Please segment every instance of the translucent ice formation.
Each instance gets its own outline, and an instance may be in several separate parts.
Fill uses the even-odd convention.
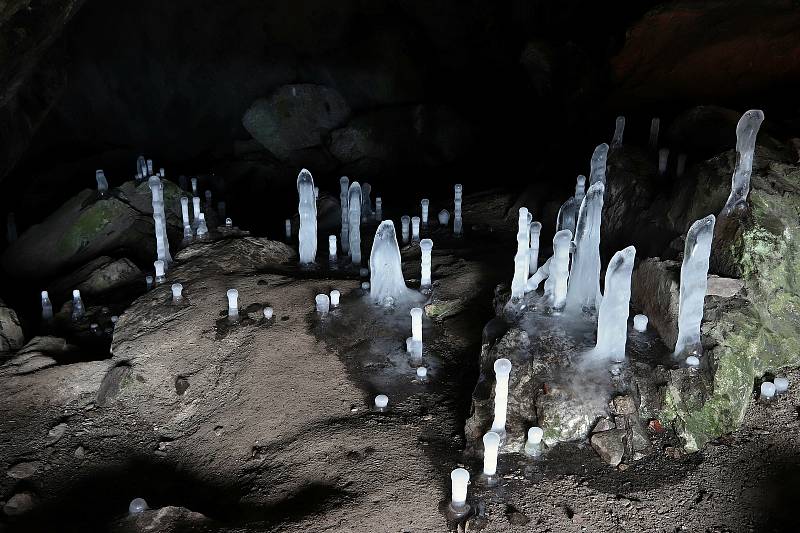
[[[155,279],[155,283],[158,284],[165,282],[165,264],[163,260],[155,260],[154,263]]]
[[[165,177],[165,170],[164,168],[160,168],[158,173],[161,178]]]
[[[101,195],[105,194],[108,190],[108,183],[106,178],[102,169],[98,169],[96,172],[96,176],[97,188],[98,192]]]
[[[680,289],[678,323],[678,336],[675,348],[674,355],[685,355],[700,354],[702,350],[700,335],[700,327],[703,315],[703,307],[707,286],[707,278],[712,239],[714,231],[715,218],[712,214],[693,223],[687,234],[680,276]]]
[[[768,400],[774,397],[776,392],[776,388],[774,384],[770,382],[765,382],[761,384],[760,391],[760,395],[762,399]]]
[[[447,226],[449,223],[450,217],[450,213],[446,210],[444,209],[438,213],[438,220],[440,225],[443,226]]]
[[[194,197],[198,197],[198,180],[195,176],[191,178],[191,183],[192,193]]]
[[[433,240],[429,239],[423,239],[420,241],[421,257],[421,288],[429,288],[431,285],[431,273]]]
[[[560,208],[557,215],[557,231],[568,229],[573,235],[575,232],[580,205],[577,201],[575,197],[570,197]]]
[[[453,231],[454,235],[459,236],[463,233],[462,206],[463,194],[463,186],[460,184],[454,184],[454,226]]]
[[[140,498],[135,498],[130,502],[129,507],[129,514],[137,514],[141,513],[145,511],[149,508],[147,503],[144,499]]]
[[[238,295],[238,290],[234,289],[228,289],[226,294],[228,301],[228,318],[232,320],[238,319],[239,314]]]
[[[417,378],[421,381],[423,381],[427,379],[427,368],[423,366],[419,366],[416,370],[416,374]]]
[[[150,159],[149,158],[146,162],[147,166],[147,174],[152,176],[154,173],[153,161]]]
[[[731,192],[722,211],[721,215],[730,215],[737,206],[745,203],[749,193],[756,139],[760,126],[764,119],[764,113],[759,110],[750,110],[744,113],[737,124],[736,132],[737,138],[736,148],[737,158],[732,180]]]
[[[42,291],[41,294],[42,319],[45,321],[50,321],[53,317],[53,309],[52,304],[50,300],[48,291]]]
[[[605,290],[598,314],[597,339],[594,351],[594,356],[617,362],[624,362],[630,304],[631,288],[631,278],[636,251],[634,246],[630,246],[615,253],[608,265],[605,278]]]
[[[343,253],[349,253],[349,178],[345,177],[341,177],[339,181],[340,183],[340,200],[341,222],[341,229],[340,240]]]
[[[574,312],[580,311],[585,308],[590,309],[595,309],[601,301],[600,287],[600,254],[599,249],[603,202],[605,185],[599,181],[591,185],[583,201],[579,212],[575,238],[575,250],[570,274],[571,282],[569,286],[567,298],[567,309]]]
[[[449,513],[455,517],[464,517],[469,511],[470,507],[466,504],[467,496],[467,489],[470,478],[469,472],[463,468],[456,468],[451,473],[451,501],[449,507]]]
[[[206,200],[205,204],[207,209],[210,209],[212,206],[212,191],[208,190],[207,189],[204,193],[205,199]]]
[[[383,216],[382,211],[382,198],[380,197],[376,197],[375,202],[375,219],[379,221],[382,221]]]
[[[366,292],[369,291],[370,287],[370,282],[365,281],[361,283],[361,286],[362,290]]]
[[[667,171],[669,156],[669,148],[661,148],[658,153],[658,171],[659,175],[665,175]]]
[[[542,226],[540,222],[535,221],[530,224],[529,229],[530,242],[529,247],[529,267],[528,272],[530,276],[538,270],[539,250],[539,243]],[[526,292],[531,289],[526,288]]]
[[[544,294],[549,306],[556,311],[563,310],[567,300],[568,284],[570,273],[569,266],[572,235],[569,230],[563,230],[556,233],[553,239],[553,248],[554,252],[549,264],[549,275],[545,281]]]
[[[348,233],[351,262],[355,265],[361,265],[361,244],[360,240],[361,206],[362,193],[359,183],[354,181],[349,187],[348,200],[348,222],[349,226]]]
[[[314,196],[315,200],[318,200],[319,198],[319,187],[315,186],[314,189]]]
[[[317,212],[316,203],[314,195],[314,182],[311,174],[307,169],[302,169],[297,178],[297,188],[299,196],[299,202],[298,209],[300,221],[299,229],[298,233],[299,237],[299,251],[300,264],[309,264],[314,262],[316,256],[317,246]]]
[[[428,226],[429,208],[429,199],[421,199],[421,221],[423,226]]]
[[[691,355],[686,358],[685,362],[686,362],[687,366],[692,367],[697,367],[700,365],[700,361],[698,357]]]
[[[586,178],[582,175],[579,175],[576,180],[575,194],[574,197],[577,203],[579,209],[585,195]]]
[[[590,173],[589,180],[590,190],[592,185],[599,182],[605,185],[606,181],[606,172],[607,158],[609,147],[606,143],[598,145],[594,151],[590,161]]]
[[[520,207],[518,213],[517,249],[514,258],[514,271],[511,286],[511,295],[513,299],[518,299],[524,296],[529,267],[529,234],[530,226],[528,209],[524,207]]]
[[[411,219],[408,215],[401,216],[401,232],[402,240],[403,244],[407,244],[409,242],[410,230],[410,225]]]
[[[201,212],[200,198],[196,196],[192,197],[193,210],[193,214],[192,229],[196,230],[198,225]]]
[[[548,279],[550,272],[550,267],[552,260],[552,256],[540,267],[536,271],[528,280],[526,283],[526,292],[534,291],[537,290],[542,281]]]
[[[143,177],[148,175],[147,170],[146,160],[145,160],[144,156],[139,156],[137,159],[136,173]]]
[[[263,311],[263,315],[266,320],[271,320],[274,314],[274,309],[271,307],[264,307]]]
[[[625,125],[625,116],[617,116],[615,123],[615,128],[614,132],[611,147],[618,147],[622,145]]]
[[[199,215],[196,234],[199,239],[202,239],[208,236],[208,228],[206,222],[204,213],[200,213]]]
[[[367,218],[374,214],[373,213],[371,198],[371,185],[365,182],[361,187],[361,207],[362,217]]]
[[[418,243],[420,239],[420,221],[421,223],[420,217],[415,216],[411,218],[411,224],[412,234],[411,239],[413,243]]]
[[[501,438],[497,433],[490,431],[483,436],[484,451],[483,474],[486,477],[491,478],[495,476],[497,472],[497,468],[498,454]]]
[[[406,298],[409,292],[407,288],[403,277],[400,252],[395,233],[394,224],[390,219],[380,223],[376,231],[370,256],[369,263],[371,294],[373,302],[381,305],[388,306]]]
[[[380,412],[386,411],[388,407],[388,397],[382,394],[376,396],[374,400],[375,409]]]
[[[188,202],[189,202],[188,197],[184,196],[180,197],[182,217],[184,235],[184,239],[188,240],[192,238],[193,234],[189,217]]]
[[[291,219],[286,219],[285,222],[285,235],[287,240],[290,240],[292,232]]]
[[[773,381],[776,389],[776,394],[781,394],[785,393],[788,389],[789,383],[788,378],[784,377],[775,377]]]
[[[172,295],[174,304],[182,300],[182,292],[183,288],[182,284],[178,283],[174,283],[171,287]]]
[[[494,419],[491,427],[491,431],[497,433],[502,439],[505,435],[509,381],[510,374],[512,367],[511,363],[508,359],[502,358],[496,360],[494,364],[494,368],[496,379],[494,410]]]
[[[328,239],[329,256],[329,260],[332,264],[337,262],[337,239],[335,235],[330,235]]]
[[[84,318],[85,314],[85,309],[84,304],[81,297],[80,290],[76,289],[71,293],[73,294],[72,311],[71,317],[73,321],[78,321]]]
[[[335,289],[330,291],[330,303],[332,307],[338,307],[340,304],[340,291]]]
[[[225,221],[225,227],[228,228],[232,228],[233,226],[232,219],[230,218],[226,218]]]
[[[411,350],[410,354],[414,359],[418,359],[422,357],[423,350],[422,325],[422,320],[423,310],[420,308],[412,308],[410,311],[410,315],[412,319],[412,334]]]
[[[328,294],[318,294],[315,298],[316,312],[323,314],[327,314],[330,310],[330,300]]]
[[[543,431],[541,427],[534,426],[528,429],[527,440],[523,451],[528,455],[534,457],[540,456],[542,452],[542,447]]]
[[[633,319],[633,326],[636,331],[640,332],[644,332],[647,330],[648,322],[648,316],[641,314],[636,314]]]
[[[146,283],[146,287],[148,290],[153,288],[154,283],[154,279],[152,275],[147,275],[145,278]]]
[[[649,139],[649,148],[654,151],[658,145],[658,141],[660,125],[660,119],[657,117],[653,117],[651,121]]]
[[[680,177],[684,174],[687,158],[687,154],[683,153],[679,153],[677,158],[676,169],[676,177]]]
[[[168,237],[166,227],[166,219],[163,191],[163,186],[159,177],[153,176],[147,181],[151,191],[155,233],[156,237],[157,257],[165,262],[165,265],[171,262],[172,258],[169,249]]]

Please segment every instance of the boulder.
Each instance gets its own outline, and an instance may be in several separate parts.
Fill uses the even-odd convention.
[[[6,306],[4,302],[0,299],[0,354],[20,349],[24,343],[24,334],[18,316],[14,310]]]
[[[62,278],[50,285],[51,298],[55,296],[67,298],[73,289],[77,289],[81,291],[82,296],[94,296],[123,287],[133,282],[140,281],[144,278],[144,273],[130,260],[126,258],[114,259],[107,256],[102,256],[94,259],[69,275]]]

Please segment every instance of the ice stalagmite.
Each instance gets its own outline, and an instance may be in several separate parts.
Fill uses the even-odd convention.
[[[589,183],[590,187],[598,182],[605,184],[606,182],[606,172],[607,158],[609,146],[604,143],[596,147],[591,158],[590,165],[590,170]]]
[[[529,212],[526,207],[519,208],[517,241],[518,247],[514,259],[514,272],[511,285],[511,294],[512,298],[523,298],[525,291],[525,287],[529,266]]]
[[[108,190],[108,183],[103,170],[100,169],[96,171],[96,179],[98,191],[99,195],[104,195]]]
[[[349,178],[345,177],[340,177],[340,200],[341,222],[341,234],[340,243],[343,253],[349,253],[349,247]]]
[[[372,216],[373,212],[371,198],[371,185],[365,182],[361,188],[362,200],[361,207],[362,217],[368,218]]]
[[[539,243],[542,226],[540,222],[535,221],[530,224],[529,229],[530,244],[529,245],[529,275],[533,275],[538,269],[539,251]]]
[[[614,254],[608,265],[605,280],[605,290],[598,314],[597,339],[593,355],[597,358],[607,359],[616,362],[624,361],[631,293],[631,278],[636,251],[634,246],[630,246]]]
[[[658,143],[659,132],[660,126],[660,120],[658,117],[654,117],[651,121],[650,131],[649,138],[649,148],[652,150],[656,150]]]
[[[680,289],[678,323],[678,335],[674,353],[680,355],[701,354],[700,327],[703,315],[703,307],[707,286],[707,278],[712,239],[714,231],[715,218],[712,214],[693,223],[687,234],[683,260],[680,276]]]
[[[611,146],[616,148],[622,145],[625,125],[625,116],[617,116],[615,123],[615,128],[614,132]]]
[[[580,206],[575,197],[571,197],[560,207],[557,217],[557,232],[566,229],[571,231],[574,235],[577,222],[578,213]]]
[[[553,242],[553,248],[554,252],[549,267],[549,276],[545,283],[545,297],[548,301],[548,305],[557,311],[562,310],[566,302],[568,282],[570,274],[569,268],[570,254],[570,249],[572,238],[572,233],[568,230],[561,230],[554,235]]]
[[[297,188],[299,196],[299,204],[298,209],[300,221],[298,234],[299,238],[299,256],[301,264],[309,264],[314,262],[316,256],[317,246],[317,211],[314,193],[314,182],[311,174],[307,169],[302,169],[297,178]]]
[[[599,277],[600,279],[600,229],[605,185],[601,182],[597,182],[591,185],[581,206],[576,227],[575,248],[570,276],[570,283],[567,298],[567,309],[571,311],[580,311],[584,308],[592,309],[599,306],[601,299]]]
[[[745,203],[749,192],[756,138],[761,124],[765,118],[761,110],[750,110],[744,113],[737,124],[736,132],[737,138],[736,148],[737,154],[736,163],[732,179],[732,185],[730,194],[722,211],[721,215],[730,215],[737,206]]]
[[[528,292],[537,290],[542,281],[547,279],[549,276],[550,270],[550,265],[552,261],[552,257],[547,259],[545,263],[537,269],[535,273],[529,278],[526,284],[526,291]]]
[[[355,181],[350,184],[348,195],[348,222],[349,226],[348,233],[351,262],[355,265],[361,265],[361,259],[360,227],[361,219],[361,207],[362,191],[359,183]]]
[[[402,271],[401,258],[399,247],[396,237],[394,224],[390,219],[380,223],[376,232],[369,260],[371,297],[375,303],[383,305],[391,305],[406,298],[409,292],[406,286]]]
[[[579,175],[576,181],[575,196],[574,196],[579,208],[585,196],[585,192],[586,180],[585,176]]]
[[[163,186],[159,177],[153,176],[148,180],[148,184],[151,190],[155,232],[156,234],[157,254],[158,258],[164,261],[165,265],[172,262],[172,258],[169,249],[168,237],[166,227],[166,219],[163,191]]]

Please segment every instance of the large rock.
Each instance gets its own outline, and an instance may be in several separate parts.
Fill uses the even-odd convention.
[[[144,274],[133,262],[126,258],[114,259],[107,256],[101,256],[91,261],[74,272],[50,285],[50,291],[51,297],[58,295],[65,297],[74,289],[80,290],[83,296],[93,296],[122,287],[136,281],[140,281],[144,278]]]
[[[322,146],[329,132],[347,122],[350,112],[348,105],[338,92],[328,87],[310,84],[283,85],[268,97],[256,100],[244,114],[242,121],[248,132],[268,150],[280,159],[289,159],[306,150]]]
[[[4,302],[0,299],[0,354],[20,349],[24,343],[24,334],[18,317],[14,310],[6,306]]]

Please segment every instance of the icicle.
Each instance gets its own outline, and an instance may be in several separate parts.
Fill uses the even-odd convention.
[[[606,181],[606,172],[607,158],[609,146],[604,143],[596,147],[591,158],[590,165],[590,170],[589,183],[590,187],[599,182],[605,185]]]
[[[606,358],[615,362],[624,362],[630,304],[631,286],[631,276],[634,264],[636,250],[632,245],[614,254],[608,265],[605,278],[605,290],[598,314],[597,337],[596,345],[593,354],[599,358]]]
[[[571,311],[580,311],[585,308],[594,309],[598,307],[602,298],[600,292],[600,254],[599,249],[604,191],[605,187],[602,182],[597,182],[592,185],[583,201],[579,212],[575,240],[575,248],[567,297],[567,309]]]
[[[569,230],[561,230],[554,235],[553,242],[553,255],[552,260],[549,266],[549,276],[545,283],[545,295],[552,310],[559,311],[563,309],[566,301],[567,295],[568,282],[570,274],[569,266],[572,235]]]
[[[313,263],[316,257],[317,245],[317,213],[316,202],[314,196],[314,184],[312,175],[308,170],[302,169],[297,178],[297,188],[299,196],[299,202],[298,209],[300,222],[298,234],[299,238],[299,251],[300,264],[309,264]]]
[[[756,139],[760,126],[764,119],[764,113],[759,110],[749,110],[743,114],[738,123],[736,129],[737,141],[736,145],[737,157],[736,164],[732,178],[732,185],[730,194],[720,215],[730,215],[737,206],[745,203],[749,193]]]
[[[700,332],[700,328],[703,315],[703,307],[707,286],[707,278],[711,248],[714,230],[715,220],[714,215],[709,215],[693,223],[687,234],[680,276],[680,290],[678,324],[678,335],[674,353],[678,355],[699,355],[702,351]]]

